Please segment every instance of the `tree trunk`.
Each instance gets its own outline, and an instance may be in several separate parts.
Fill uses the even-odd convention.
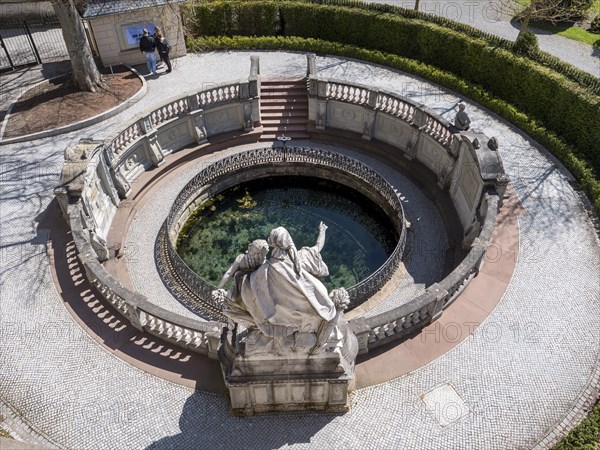
[[[533,9],[531,5],[526,11],[522,21],[521,25],[517,39],[523,35],[528,29],[528,25],[533,12]]]
[[[417,12],[419,9],[420,0],[415,0],[415,8],[414,8]]]
[[[53,0],[52,5],[61,25],[64,40],[68,50],[71,62],[73,73],[73,80],[80,90],[85,91],[94,92],[99,88],[104,87],[102,81],[102,77],[98,70],[94,60],[80,16],[76,8],[73,0]]]

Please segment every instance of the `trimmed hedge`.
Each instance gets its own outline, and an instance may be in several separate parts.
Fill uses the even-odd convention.
[[[470,83],[476,84],[525,113],[572,145],[580,158],[589,162],[596,174],[600,172],[600,97],[568,78],[525,57],[491,44],[484,39],[470,36],[420,19],[412,19],[366,7],[354,8],[293,1],[218,1],[196,4],[192,12],[195,16],[195,33],[203,35],[254,35],[271,36],[277,34],[319,39],[388,53],[417,60],[450,72]],[[255,22],[247,17],[259,17]]]
[[[480,30],[472,26],[449,19],[442,16],[430,14],[422,11],[417,11],[412,8],[404,8],[382,3],[366,3],[360,0],[302,0],[307,3],[355,8],[382,13],[389,13],[409,19],[418,19],[457,31],[472,37],[483,39],[490,45],[508,50],[514,50],[514,42]],[[543,65],[564,75],[570,79],[579,83],[596,94],[600,95],[600,79],[565,62],[553,55],[538,50],[527,55],[532,59]],[[212,35],[244,35],[240,33],[224,32],[218,33],[205,33]],[[192,0],[191,4],[193,9],[197,1],[205,5],[213,0]],[[255,32],[247,35],[266,35],[266,33]]]
[[[202,37],[188,40],[188,47],[193,51],[207,51],[236,49],[241,50],[251,49],[301,51],[343,56],[383,65],[420,76],[460,93],[498,114],[521,129],[539,142],[561,160],[564,165],[573,173],[582,188],[594,202],[595,209],[600,213],[600,185],[588,163],[581,159],[565,141],[533,119],[505,101],[489,93],[484,86],[472,84],[451,73],[417,61],[395,55],[342,44],[309,38],[255,37]]]

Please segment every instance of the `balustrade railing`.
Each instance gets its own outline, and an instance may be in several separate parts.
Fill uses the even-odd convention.
[[[248,89],[241,88],[248,85],[247,80],[241,80],[236,82],[212,87],[172,100],[165,104],[160,106],[144,116],[135,120],[109,142],[108,147],[110,147],[114,155],[120,155],[137,139],[145,134],[150,130],[146,130],[139,124],[147,122],[154,128],[158,127],[171,120],[191,112],[195,109],[202,108],[202,109],[219,106],[224,104],[238,102],[249,97]],[[190,103],[190,97],[196,101]]]
[[[326,92],[326,97],[332,99],[355,104],[364,104],[368,101],[370,92],[368,88],[342,82],[336,81],[331,81],[327,83]]]
[[[239,83],[234,85],[229,85],[217,87],[199,92],[198,94],[198,102],[201,107],[212,106],[240,99],[240,87]]]
[[[411,100],[390,92],[371,89],[367,86],[334,80],[323,80],[311,74],[310,83],[314,84],[313,92],[318,98],[337,101],[362,106],[397,117],[421,129],[445,147],[449,147],[452,143],[456,130],[451,130],[449,122],[428,110],[425,106],[412,102]],[[417,122],[417,110],[421,113]]]
[[[83,228],[81,203],[69,205],[69,221],[74,242],[78,252],[78,256],[84,268],[88,280],[97,290],[102,297],[106,300],[136,328],[147,332],[174,344],[186,347],[193,351],[215,358],[220,336],[222,324],[218,322],[207,322],[183,317],[172,313],[151,303],[142,295],[125,288],[112,277],[98,260],[90,242],[88,234]]]
[[[376,109],[386,113],[400,118],[408,122],[412,122],[414,118],[414,114],[417,106],[411,102],[393,95],[383,92],[378,92],[375,108]]]
[[[112,149],[115,154],[119,154],[130,144],[140,136],[142,135],[141,127],[138,120],[127,127],[113,139],[111,143]]]
[[[183,189],[173,204],[161,232],[168,237],[163,241],[168,248],[166,253],[169,259],[168,263],[173,267],[181,282],[203,302],[214,308],[223,308],[212,300],[211,292],[217,287],[204,279],[185,264],[176,251],[177,237],[181,223],[181,218],[194,202],[202,188],[215,182],[222,177],[230,176],[243,169],[265,166],[269,167],[284,164],[308,164],[338,170],[353,176],[378,193],[391,211],[390,218],[398,231],[399,239],[394,251],[382,266],[370,276],[348,289],[352,306],[357,306],[376,292],[391,278],[401,261],[406,241],[406,230],[402,205],[394,188],[378,173],[356,160],[335,152],[309,147],[292,147],[278,148],[267,147],[236,154],[216,162],[195,176]]]

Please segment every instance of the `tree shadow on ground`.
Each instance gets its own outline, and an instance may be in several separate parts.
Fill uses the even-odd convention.
[[[145,450],[161,450],[176,449],[180,450],[212,449],[271,449],[299,443],[309,444],[313,436],[335,419],[339,415],[315,413],[292,413],[264,414],[248,417],[231,418],[228,414],[228,400],[223,396],[211,395],[197,391],[185,401],[179,421],[180,433],[176,435],[165,437],[149,445]]]
[[[45,270],[33,270],[32,266],[41,262],[46,252],[48,230],[40,225],[52,196],[52,189],[56,184],[62,163],[62,155],[41,156],[36,154],[36,145],[30,144],[21,146],[18,153],[7,152],[0,154],[0,201],[2,208],[0,235],[0,280],[5,281],[25,270],[29,275],[29,288],[32,294],[28,299],[38,299],[43,297],[39,291],[43,284]]]

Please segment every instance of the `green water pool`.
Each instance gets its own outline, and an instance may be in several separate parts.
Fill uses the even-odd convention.
[[[331,275],[322,279],[327,288],[350,287],[370,275],[386,261],[396,245],[398,237],[393,225],[381,208],[363,195],[341,184],[317,178],[287,176],[265,178],[235,186],[208,200],[188,219],[179,236],[177,250],[186,264],[208,282],[217,285],[238,254],[243,253],[254,239],[266,239],[273,228],[283,226],[289,231],[297,248],[315,245],[319,224],[322,220],[328,227],[325,244],[321,253]]]

